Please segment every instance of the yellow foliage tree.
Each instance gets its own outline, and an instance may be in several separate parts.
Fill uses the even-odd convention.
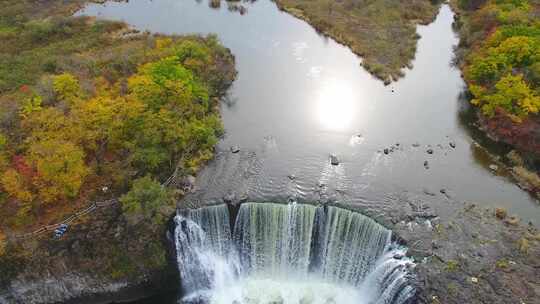
[[[40,199],[45,203],[50,203],[59,200],[76,197],[85,178],[90,172],[84,161],[85,155],[81,148],[67,141],[55,140],[44,140],[31,145],[29,149],[29,158],[35,166],[37,173],[34,183],[38,191]]]
[[[2,175],[0,180],[2,187],[10,196],[14,197],[22,202],[31,202],[34,197],[32,193],[29,189],[29,186],[23,176],[13,169],[7,169]]]
[[[68,139],[73,142],[78,141],[78,133],[73,130],[71,122],[67,116],[60,109],[49,107],[40,111],[34,112],[22,121],[22,126],[30,135],[26,142],[32,143],[43,140],[54,139]]]
[[[74,76],[68,73],[63,73],[65,74],[58,75],[53,78],[53,87],[56,94],[59,100],[67,102],[71,104],[80,98],[82,94],[79,82]]]
[[[504,109],[515,121],[519,121],[528,115],[537,113],[540,109],[540,97],[535,94],[523,79],[523,75],[513,75],[509,74],[501,78],[495,85],[493,92],[490,92],[484,88],[479,86],[471,85],[470,90],[474,97],[471,102],[475,105],[480,106],[484,114],[488,116],[493,116],[497,108]]]
[[[159,49],[163,49],[169,47],[173,42],[174,41],[170,38],[157,38],[155,42],[155,48],[159,50]]]

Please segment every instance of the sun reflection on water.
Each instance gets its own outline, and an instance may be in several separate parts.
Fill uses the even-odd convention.
[[[318,120],[324,128],[331,130],[343,130],[350,126],[356,112],[357,104],[357,99],[350,86],[344,83],[333,80],[323,85],[317,96],[317,112]]]

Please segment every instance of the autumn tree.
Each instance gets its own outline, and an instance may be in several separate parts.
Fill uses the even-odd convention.
[[[525,82],[522,75],[507,75],[497,82],[494,88],[494,92],[487,92],[487,90],[481,87],[472,85],[470,88],[475,97],[472,101],[473,104],[481,107],[482,111],[485,115],[492,116],[498,108],[503,109],[508,113],[512,115],[513,119],[517,121],[525,117],[529,114],[538,113],[540,106],[540,96],[536,95]]]
[[[491,118],[497,110],[507,115],[517,124],[530,115],[538,113],[540,106],[538,86],[540,78],[540,68],[537,64],[540,60],[540,24],[531,17],[531,6],[528,0],[497,0],[488,2],[472,14],[470,30],[476,28],[475,24],[483,25],[485,38],[474,47],[466,59],[466,65],[464,69],[464,77],[473,96],[472,103],[480,108],[483,114]],[[460,4],[477,6],[477,1],[460,1]],[[476,32],[475,36],[483,37]]]
[[[65,203],[78,197],[83,190],[87,193],[95,190],[82,188],[97,183],[111,186],[113,191],[123,191],[132,183],[132,189],[121,198],[126,214],[138,214],[147,219],[161,221],[160,208],[169,201],[169,193],[159,185],[159,179],[167,177],[180,163],[186,169],[196,170],[200,165],[212,157],[214,146],[223,130],[216,108],[217,93],[223,92],[225,79],[235,74],[222,75],[213,60],[221,59],[220,65],[232,58],[226,49],[220,46],[216,38],[158,38],[153,49],[144,55],[146,62],[139,65],[135,73],[113,81],[102,76],[94,79],[89,91],[84,91],[74,75],[67,73],[49,77],[52,81],[46,89],[23,86],[12,111],[16,116],[17,133],[8,133],[16,142],[8,142],[8,137],[0,134],[0,192],[18,208],[16,218],[34,214],[41,207],[53,208],[56,203]]]
[[[77,99],[81,97],[82,94],[79,82],[74,76],[68,73],[63,73],[65,74],[58,75],[53,78],[53,88],[58,100],[66,102],[70,104],[74,103]]]
[[[85,155],[81,148],[72,143],[65,141],[52,139],[37,142],[32,144],[29,149],[29,159],[35,167],[37,174],[34,184],[38,190],[39,198],[45,203],[51,203],[57,200],[61,200],[70,199],[76,197],[82,184],[86,176],[90,173],[90,169],[86,165],[84,159]]]
[[[34,198],[34,194],[32,193],[31,182],[27,176],[13,168],[9,168],[4,172],[0,178],[0,180],[2,187],[7,194],[23,203],[27,203],[31,202]]]

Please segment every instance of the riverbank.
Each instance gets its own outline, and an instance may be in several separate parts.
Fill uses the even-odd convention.
[[[419,24],[429,24],[435,19],[440,3],[439,1],[418,0],[405,2],[399,1],[372,1],[368,3],[364,1],[335,1],[320,0],[316,1],[294,0],[276,0],[278,7],[296,17],[304,20],[320,32],[347,46],[356,54],[362,57],[362,66],[373,75],[388,84],[404,76],[403,69],[407,67],[411,68],[411,62],[415,56],[417,42],[419,38],[415,28]]]
[[[476,121],[475,126],[486,134],[490,139],[512,147],[514,150],[511,155],[502,155],[519,186],[539,198],[540,148],[540,137],[537,131],[540,126],[540,118],[538,114],[540,103],[538,91],[540,87],[540,65],[538,55],[540,37],[536,20],[540,7],[536,2],[525,1],[517,3],[493,3],[489,1],[463,2],[451,1],[452,8],[457,13],[454,25],[460,36],[460,42],[456,51],[456,62],[462,71],[469,90],[469,99],[474,108]]]

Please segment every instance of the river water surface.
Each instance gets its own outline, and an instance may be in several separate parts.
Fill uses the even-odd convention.
[[[217,199],[229,191],[261,200],[277,197],[294,197],[308,200],[323,189],[332,189],[333,198],[384,212],[386,207],[408,200],[432,201],[434,208],[442,212],[451,201],[466,201],[492,207],[504,207],[523,218],[538,223],[540,219],[540,208],[537,202],[503,175],[489,169],[490,162],[472,138],[460,115],[463,102],[458,98],[465,88],[459,70],[451,66],[453,47],[459,41],[451,27],[454,15],[445,4],[433,24],[417,27],[421,36],[413,69],[406,71],[406,77],[386,87],[360,67],[361,60],[347,48],[319,34],[306,23],[278,10],[275,4],[266,0],[243,4],[249,9],[245,15],[229,11],[223,2],[221,9],[210,9],[208,3],[191,0],[131,0],[126,3],[91,4],[78,14],[125,21],[138,29],[168,34],[215,33],[236,57],[238,77],[221,109],[227,136],[219,144],[217,158],[198,178],[206,181],[200,195],[204,199]],[[329,160],[330,153],[339,156],[340,166],[332,166]],[[228,148],[237,144],[242,152],[233,155]],[[393,146],[388,156],[382,151]],[[449,142],[455,143],[455,148],[450,147]],[[431,147],[433,154],[425,153]],[[428,161],[429,170],[423,166]]]

